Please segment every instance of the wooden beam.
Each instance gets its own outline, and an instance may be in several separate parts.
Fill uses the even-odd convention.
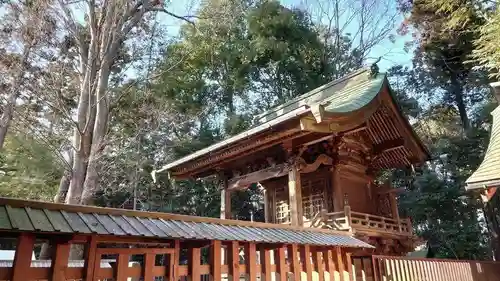
[[[70,250],[70,243],[57,243],[54,250],[51,265],[51,280],[56,281],[66,281],[65,272],[68,267],[68,263]]]
[[[300,119],[300,129],[303,131],[315,132],[322,133],[332,133],[334,132],[331,128],[329,124],[324,122],[318,124],[316,120],[309,117],[304,117]]]
[[[211,281],[221,281],[221,277],[222,257],[221,252],[222,248],[221,241],[215,240],[211,242],[210,251],[210,269]]]
[[[228,256],[227,254],[228,260],[228,271],[229,269],[228,276],[230,281],[239,281],[240,279],[240,275],[239,264],[240,260],[239,253],[239,243],[236,241],[230,241],[228,247]]]
[[[31,265],[31,260],[34,246],[35,238],[34,234],[26,233],[22,233],[19,237],[17,243],[12,269],[12,276],[11,281],[25,281],[27,276],[29,276]]]
[[[267,247],[263,247],[260,249],[260,253],[261,263],[260,261],[262,274],[261,276],[261,280],[266,281],[272,281],[271,257],[271,251],[272,250]]]
[[[245,244],[245,267],[246,273],[248,276],[248,281],[257,281],[257,268],[256,255],[257,257],[256,251],[256,247],[255,243],[251,242]]]
[[[250,185],[257,182],[261,182],[271,178],[282,177],[288,173],[288,166],[285,164],[277,164],[277,165],[247,174],[239,176],[229,179],[228,184],[228,189],[230,190],[246,188]]]
[[[297,169],[297,167],[293,167],[289,172],[289,180],[288,184],[289,192],[290,216],[292,226],[303,226],[302,220],[303,222],[302,213],[303,215],[302,206],[301,186],[300,173]]]
[[[333,159],[327,155],[325,154],[320,154],[313,163],[309,164],[305,163],[302,159],[303,163],[299,164],[299,168],[298,169],[300,173],[309,173],[315,171],[319,168],[320,165],[332,165],[333,163]]]
[[[275,263],[277,264],[277,269],[276,273],[278,274],[277,281],[286,281],[288,280],[287,273],[287,267],[286,258],[285,254],[286,250],[285,246],[280,246],[276,251]],[[249,280],[252,281],[256,281],[254,280]],[[321,281],[323,280],[318,280]]]

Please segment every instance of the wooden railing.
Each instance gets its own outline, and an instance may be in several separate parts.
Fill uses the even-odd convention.
[[[346,205],[344,211],[336,212],[331,212],[329,213],[323,210],[311,220],[310,227],[316,227],[331,228],[337,230],[345,230],[349,231],[353,229],[358,230],[369,230],[407,235],[412,235],[412,227],[409,219],[398,219],[400,220],[364,213],[351,211],[350,206]]]

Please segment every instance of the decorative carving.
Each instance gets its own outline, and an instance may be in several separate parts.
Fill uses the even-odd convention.
[[[318,169],[321,164],[326,165],[332,165],[333,163],[333,159],[325,154],[320,154],[313,163],[309,164],[306,163],[305,160],[299,157],[296,162],[298,169],[301,173],[309,173],[314,171]]]

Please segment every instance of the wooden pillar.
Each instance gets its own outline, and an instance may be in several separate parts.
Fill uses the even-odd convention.
[[[178,270],[180,255],[180,241],[178,240],[174,240],[173,245],[174,249],[174,253],[168,255],[168,271],[167,273],[169,278],[167,279],[170,281],[178,281],[179,279]]]
[[[90,240],[86,246],[85,253],[84,275],[83,280],[86,281],[93,281],[96,267],[96,260],[100,269],[100,255],[98,258],[96,255],[97,245],[97,241],[95,236],[91,236]]]
[[[343,195],[342,184],[340,178],[340,169],[339,165],[338,165],[333,168],[332,173],[332,178],[331,183],[332,181],[333,195],[333,200],[334,212],[337,212],[342,211],[344,206],[343,201]]]
[[[293,244],[288,247],[288,254],[290,262],[290,271],[292,272],[293,276],[294,277],[290,280],[293,281],[301,281],[301,272],[302,272],[300,263],[299,262],[298,244]]]
[[[260,251],[260,256],[261,260],[260,265],[261,263],[261,280],[264,281],[272,281],[271,257],[271,250],[267,247],[262,247]]]
[[[271,222],[270,203],[270,195],[268,190],[266,190],[268,189],[264,187],[262,188],[264,204],[264,208],[265,222],[267,223]]]
[[[396,220],[398,224],[399,228],[400,232],[401,230],[400,218],[399,213],[398,206],[396,198],[394,193],[392,192],[391,192],[386,195],[389,197],[391,208],[392,218]]]
[[[313,249],[313,258],[316,272],[318,273],[318,281],[324,281],[324,271],[325,269],[323,265],[323,259],[326,265],[327,261],[325,256],[322,257],[322,252],[318,249],[314,248],[316,249]]]
[[[285,254],[286,250],[285,246],[282,246],[278,248],[276,252],[277,254],[275,258],[277,266],[277,270],[276,271],[279,276],[278,276],[276,280],[279,281],[286,281],[288,280],[287,275],[287,269],[286,258]],[[252,281],[256,281],[254,280],[249,280]]]
[[[53,253],[51,267],[51,279],[49,280],[56,281],[64,281],[66,280],[65,276],[65,272],[68,267],[68,262],[70,250],[70,243],[58,243],[55,245],[55,249]]]
[[[307,277],[307,281],[313,281],[312,276],[312,270],[313,272],[311,261],[311,256],[310,245],[305,245],[301,247],[301,261],[303,265]]]
[[[221,250],[221,241],[216,240],[211,242],[210,251],[210,271],[211,281],[221,281],[221,268],[222,264],[221,263],[222,259]]]
[[[148,253],[144,255],[145,260],[144,261],[143,273],[144,279],[142,280],[154,280],[153,270],[155,266],[155,261],[156,255],[153,253]]]
[[[228,183],[227,178],[224,177],[222,180],[221,193],[221,207],[220,218],[223,219],[231,219],[231,192],[227,189],[228,187]]]
[[[239,251],[239,245],[238,241],[230,241],[228,247],[228,252],[227,256],[228,258],[228,280],[231,281],[239,281],[240,279],[239,262],[240,262]]]
[[[300,173],[295,166],[289,172],[289,180],[288,184],[289,190],[289,196],[290,212],[291,224],[294,226],[303,226],[303,214],[302,205],[301,186]]]
[[[352,260],[351,253],[347,252],[345,253],[346,265],[348,277],[348,280],[352,281],[354,280],[353,275]]]
[[[188,254],[189,254],[188,265],[188,280],[191,281],[200,281],[201,279],[200,265],[201,261],[201,248],[196,247],[192,247],[191,249],[190,247]]]
[[[25,281],[27,276],[29,276],[30,272],[32,254],[34,245],[35,239],[34,235],[25,233],[24,233],[19,236],[17,243],[15,255],[13,263],[12,272],[12,276],[11,281]]]
[[[245,244],[245,257],[246,273],[248,276],[248,281],[256,281],[257,279],[257,272],[256,251],[256,247],[255,243],[250,242],[250,243]]]
[[[128,277],[127,274],[127,270],[129,266],[129,255],[127,254],[119,254],[117,260],[115,271],[115,273],[116,281],[127,281]]]
[[[334,256],[333,251],[330,249],[323,251],[323,258],[325,262],[325,270],[329,272],[329,281],[337,281],[336,274],[338,273],[336,270]]]
[[[347,280],[346,279],[346,275],[344,261],[342,251],[340,247],[336,247],[335,249],[335,253],[337,261],[337,267],[340,277],[340,281],[349,281]]]

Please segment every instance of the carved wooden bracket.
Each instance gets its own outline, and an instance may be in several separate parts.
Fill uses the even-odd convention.
[[[309,164],[306,163],[303,159],[299,157],[296,162],[299,172],[304,173],[309,173],[314,171],[318,169],[321,164],[326,165],[332,165],[333,163],[333,159],[327,155],[326,154],[322,154],[317,157],[317,158],[313,163]]]

